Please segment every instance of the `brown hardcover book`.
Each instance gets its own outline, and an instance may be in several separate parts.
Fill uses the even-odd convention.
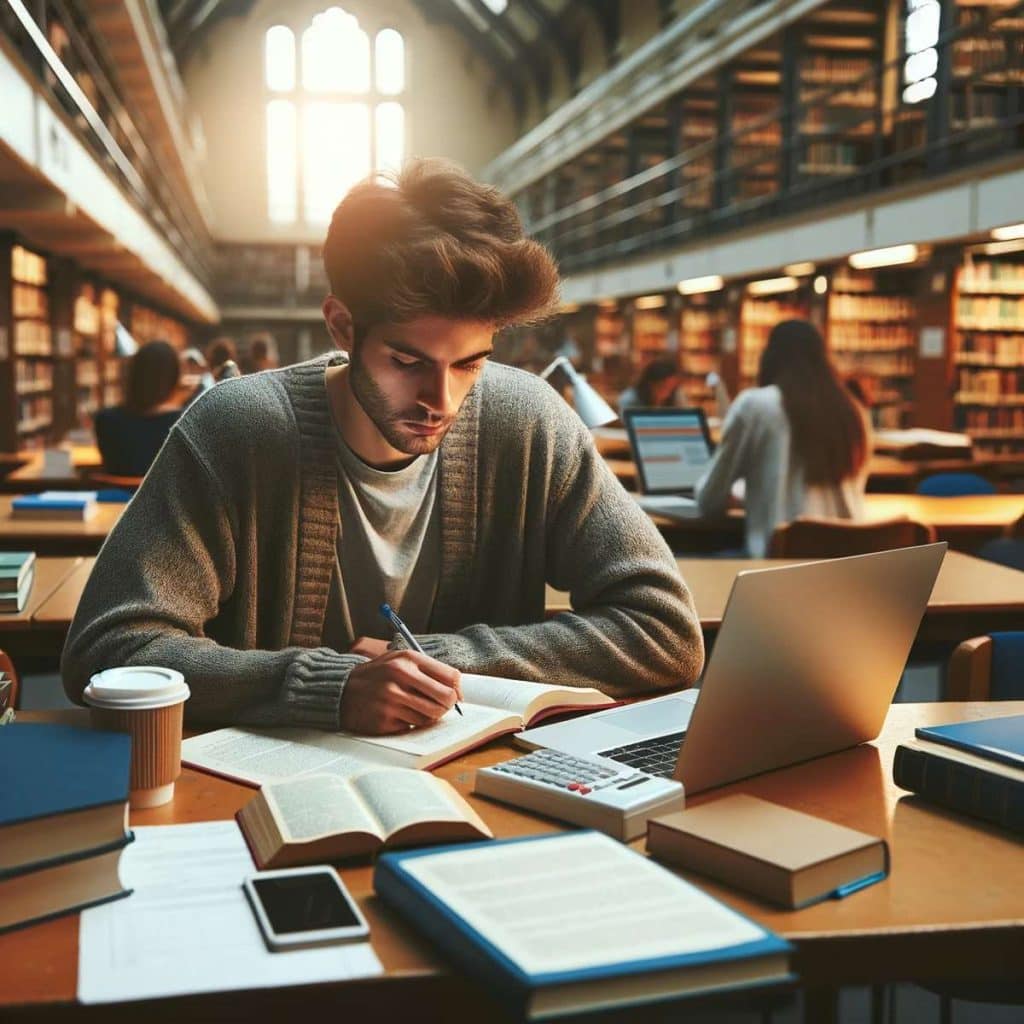
[[[796,909],[831,896],[843,896],[888,875],[889,865],[888,849],[885,840],[750,796],[734,794],[679,812],[653,819],[648,824],[647,850],[653,857],[702,874],[785,907]]]
[[[372,767],[350,778],[328,775],[307,775],[267,785],[238,812],[237,819],[259,868],[278,868],[366,856],[381,849],[492,838],[494,834],[450,784],[428,773],[404,768]]]

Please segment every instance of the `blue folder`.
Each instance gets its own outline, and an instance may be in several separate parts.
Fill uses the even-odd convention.
[[[714,992],[779,984],[794,980],[787,968],[781,971],[767,964],[792,953],[792,945],[752,921],[763,934],[759,939],[737,945],[651,959],[627,960],[569,971],[528,974],[467,921],[406,870],[406,865],[419,858],[520,842],[542,843],[564,838],[564,833],[478,843],[470,843],[383,854],[376,863],[373,883],[378,896],[491,991],[531,1017],[549,1016],[548,1012],[530,1012],[530,997],[539,990],[581,986],[587,983],[635,975],[656,977],[659,973],[744,961],[766,960],[765,974],[734,983],[714,983]],[[629,1004],[681,997],[676,991],[669,996],[632,995]],[[692,994],[706,994],[709,988],[697,986]]]

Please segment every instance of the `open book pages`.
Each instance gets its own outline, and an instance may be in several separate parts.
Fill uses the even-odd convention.
[[[432,726],[389,736],[359,737],[345,733],[329,733],[313,729],[222,729],[183,741],[182,759],[193,767],[257,785],[294,776],[321,772],[350,778],[372,764],[427,769],[502,735],[517,731],[555,711],[584,710],[613,706],[615,701],[595,689],[562,687],[463,673],[462,717],[453,710]]]
[[[348,780],[332,775],[307,776],[267,785],[239,812],[238,819],[261,870],[368,855],[383,846],[396,847],[492,838],[490,829],[448,782],[423,772],[388,767],[370,769]]]

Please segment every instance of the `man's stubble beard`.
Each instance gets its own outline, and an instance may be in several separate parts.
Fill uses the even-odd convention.
[[[421,408],[394,411],[385,394],[366,370],[358,354],[358,344],[351,351],[349,367],[349,382],[352,393],[361,407],[390,446],[396,450],[409,455],[428,454],[440,446],[455,419],[448,421],[439,433],[429,436],[418,436],[402,429],[401,422],[433,422],[424,418]]]

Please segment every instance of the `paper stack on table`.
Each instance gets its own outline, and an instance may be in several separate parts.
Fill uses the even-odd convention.
[[[135,891],[126,899],[82,913],[79,936],[78,999],[86,1004],[200,993],[335,981],[381,974],[383,969],[369,942],[276,953],[268,952],[241,887],[242,879],[256,870],[235,821],[136,828],[136,841],[124,854],[121,867],[123,884]]]

